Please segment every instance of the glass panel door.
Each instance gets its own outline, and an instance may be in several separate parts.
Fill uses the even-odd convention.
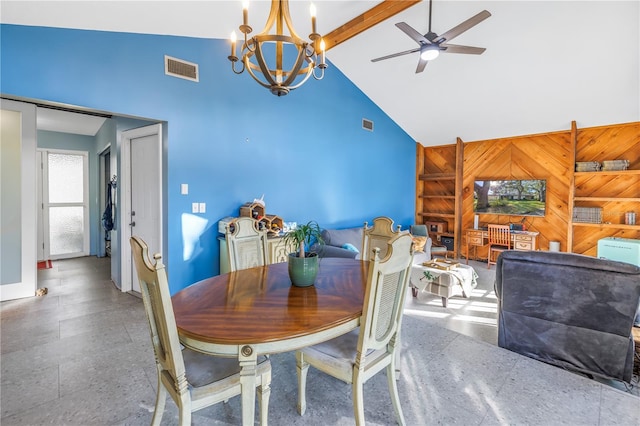
[[[48,235],[49,258],[56,259],[88,255],[88,215],[87,152],[56,152],[48,151],[47,156],[47,182],[46,186],[47,190],[46,205],[48,213]]]

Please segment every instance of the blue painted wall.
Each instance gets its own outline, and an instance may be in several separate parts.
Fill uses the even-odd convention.
[[[280,215],[286,221],[304,222],[314,219],[324,228],[359,226],[377,216],[386,215],[405,227],[413,222],[415,190],[415,142],[331,63],[323,81],[310,81],[285,97],[277,98],[246,75],[233,75],[227,59],[229,44],[223,40],[1,25],[1,89],[3,94],[64,103],[127,115],[166,121],[164,208],[166,212],[165,253],[172,293],[194,282],[218,273],[217,221],[223,217],[237,215],[240,205],[264,194],[267,213]],[[164,75],[164,54],[199,64],[200,83],[193,82]],[[195,241],[194,251],[185,256],[185,225],[193,221],[191,202],[206,202],[207,212],[196,216],[206,221],[205,229]],[[361,130],[362,117],[375,121],[375,132]],[[189,183],[189,195],[180,195],[180,183]]]

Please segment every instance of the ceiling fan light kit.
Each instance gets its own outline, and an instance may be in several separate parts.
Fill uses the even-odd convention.
[[[432,45],[425,45],[420,54],[420,56],[423,60],[427,61],[436,59],[439,55],[440,54],[440,50],[437,45],[430,44]]]
[[[376,62],[409,54],[419,52],[419,61],[416,69],[416,73],[421,73],[425,68],[428,62],[437,58],[441,52],[449,53],[472,54],[480,55],[487,49],[477,47],[447,44],[448,42],[481,22],[491,16],[489,12],[484,10],[444,33],[439,35],[431,30],[432,6],[432,0],[429,0],[429,13],[428,32],[423,35],[405,22],[400,22],[395,25],[416,42],[418,43],[420,47],[401,52],[396,53],[373,59],[372,62]]]
[[[240,59],[236,54],[237,37],[234,31],[231,35],[231,54],[227,57],[231,61],[233,73],[240,74],[246,69],[255,81],[264,87],[270,89],[271,93],[278,96],[283,96],[302,85],[313,75],[314,79],[321,80],[324,76],[324,71],[327,67],[325,60],[325,44],[320,35],[316,31],[316,12],[313,3],[311,7],[311,33],[308,42],[299,37],[293,27],[290,16],[288,0],[272,0],[269,15],[265,26],[262,32],[252,37],[248,36],[253,30],[248,23],[248,1],[243,1],[243,24],[239,26],[240,32],[244,34],[244,41],[242,45]],[[237,70],[235,64],[240,61],[242,66]],[[275,24],[276,30],[274,34],[269,33]],[[288,34],[284,33],[287,28]]]

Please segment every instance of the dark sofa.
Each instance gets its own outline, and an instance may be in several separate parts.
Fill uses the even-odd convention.
[[[630,383],[632,377],[634,344],[631,332],[640,297],[640,268],[631,264],[567,253],[535,251],[506,251],[498,257],[495,290],[498,301],[498,342],[499,346],[553,365],[582,373]]]

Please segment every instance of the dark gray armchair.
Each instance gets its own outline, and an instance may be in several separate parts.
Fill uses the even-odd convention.
[[[553,365],[582,373],[630,383],[632,377],[634,346],[631,331],[640,296],[640,267],[625,263],[566,253],[534,251],[507,251],[498,256],[495,289],[498,300],[498,346]]]

